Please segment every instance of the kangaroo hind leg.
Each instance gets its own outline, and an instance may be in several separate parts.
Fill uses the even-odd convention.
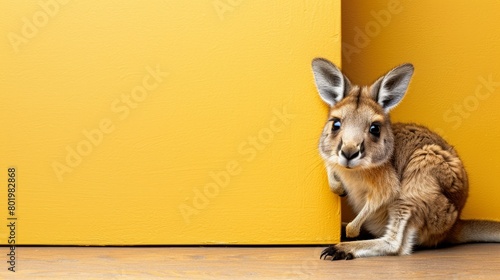
[[[331,260],[350,259],[362,257],[366,257],[392,255],[396,255],[400,254],[401,249],[405,235],[407,225],[411,215],[411,207],[397,201],[391,206],[389,213],[389,222],[385,234],[381,237],[376,239],[350,242],[343,242],[329,247],[324,250],[321,255],[321,258],[331,257]],[[406,233],[407,238],[410,236]]]

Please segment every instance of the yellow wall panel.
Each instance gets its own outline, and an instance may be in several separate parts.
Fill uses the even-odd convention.
[[[500,137],[500,62],[500,35],[498,31],[500,24],[500,1],[481,1],[469,2],[384,0],[370,1],[343,1],[342,11],[343,17],[343,69],[355,83],[369,83],[396,65],[406,62],[414,63],[415,71],[408,94],[392,115],[394,121],[417,122],[426,125],[440,133],[452,144],[456,147],[469,173],[470,185],[470,195],[462,216],[465,218],[500,219],[500,190],[497,186],[497,178],[500,173],[500,163],[497,159],[500,155],[500,147],[497,142]]]
[[[0,5],[2,41],[0,45],[0,122],[2,127],[0,153],[0,179],[6,187],[10,168],[16,168],[16,209],[12,216],[7,210],[7,187],[0,188],[1,219],[16,218],[16,243],[21,244],[281,244],[328,243],[339,241],[339,200],[328,191],[324,168],[315,146],[328,110],[317,96],[310,68],[312,57],[325,56],[340,64],[340,1],[275,2],[263,1],[129,1],[125,2],[44,0],[40,1],[3,1]],[[9,234],[4,225],[0,233],[1,243],[6,243]]]

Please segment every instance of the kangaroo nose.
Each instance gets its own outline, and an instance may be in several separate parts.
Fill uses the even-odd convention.
[[[359,155],[360,151],[359,150],[355,150],[347,149],[346,151],[342,150],[341,153],[348,161],[355,158]]]
[[[348,161],[349,161],[357,157],[364,152],[364,141],[357,145],[347,145],[341,148],[341,155]]]

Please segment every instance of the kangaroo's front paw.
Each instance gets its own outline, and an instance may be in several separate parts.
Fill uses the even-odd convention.
[[[333,174],[329,179],[329,186],[331,191],[341,197],[343,197],[347,195],[347,193],[344,188],[340,180],[337,179],[335,175],[334,177]]]
[[[348,223],[346,227],[346,237],[350,238],[354,238],[359,236],[360,232],[360,227],[355,226],[351,223]]]
[[[351,253],[347,252],[340,248],[336,245],[332,245],[323,250],[320,256],[320,259],[327,259],[327,257],[332,257],[331,260],[349,260],[354,259],[354,255]]]

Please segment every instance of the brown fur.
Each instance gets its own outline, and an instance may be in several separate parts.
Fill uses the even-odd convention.
[[[352,86],[347,78],[333,64],[323,59],[315,59],[312,66],[320,95],[331,107],[319,144],[320,153],[325,161],[331,190],[339,195],[348,195],[348,200],[358,215],[346,227],[346,237],[357,237],[362,226],[378,238],[371,240],[338,243],[324,250],[322,257],[330,256],[334,259],[349,259],[366,256],[410,254],[414,245],[435,246],[446,243],[481,242],[500,242],[500,223],[491,221],[460,221],[460,214],[465,204],[468,192],[468,177],[456,150],[442,138],[425,127],[416,124],[390,123],[389,111],[403,99],[413,71],[413,66],[406,64],[392,70],[369,87]]]

